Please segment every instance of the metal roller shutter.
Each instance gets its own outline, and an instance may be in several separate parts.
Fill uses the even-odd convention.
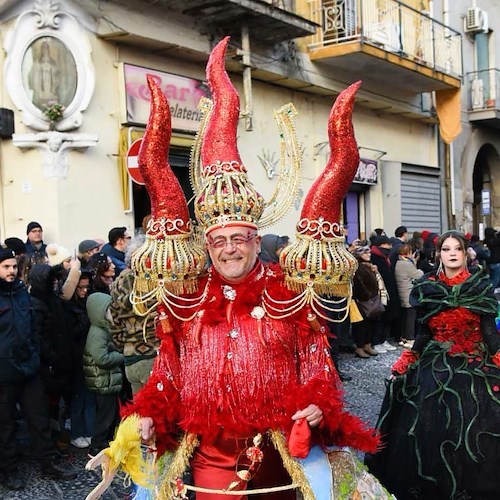
[[[401,213],[402,225],[406,226],[409,232],[425,230],[441,233],[441,197],[439,171],[428,173],[419,173],[404,171],[401,172]]]

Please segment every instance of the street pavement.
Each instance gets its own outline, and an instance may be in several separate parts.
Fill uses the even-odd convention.
[[[85,464],[88,459],[86,450],[79,450],[69,445],[69,456],[59,460],[62,466],[75,468],[78,472],[77,478],[71,481],[60,481],[43,479],[40,474],[38,466],[29,456],[29,443],[20,441],[21,449],[25,449],[25,455],[21,463],[19,473],[26,483],[26,488],[18,492],[11,492],[0,485],[0,500],[83,500],[86,496],[100,481],[100,470],[92,471],[85,471]],[[390,374],[390,369],[402,350],[399,346],[397,350],[366,359],[356,358],[351,354],[341,353],[339,362],[340,368],[345,374],[352,376],[352,380],[344,383],[346,406],[349,411],[359,416],[370,425],[375,425],[385,389],[385,381]],[[131,498],[132,492],[131,488],[124,483],[124,476],[116,477],[112,485],[102,497],[102,500],[126,500]]]

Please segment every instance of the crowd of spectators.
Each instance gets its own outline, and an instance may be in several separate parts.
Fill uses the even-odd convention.
[[[107,242],[94,238],[82,239],[75,253],[58,244],[46,244],[43,239],[43,227],[36,221],[27,225],[27,241],[14,237],[6,238],[0,252],[0,300],[8,302],[14,288],[28,316],[22,325],[29,340],[33,358],[21,374],[0,376],[0,384],[8,388],[12,404],[9,412],[0,412],[4,433],[0,432],[0,466],[13,473],[0,476],[0,482],[10,489],[20,489],[24,486],[15,473],[15,408],[18,403],[30,426],[43,471],[52,477],[73,478],[76,473],[54,466],[54,453],[65,455],[70,445],[80,448],[89,448],[89,453],[95,454],[108,445],[118,421],[119,403],[128,399],[144,385],[150,373],[159,345],[152,316],[136,316],[129,297],[134,283],[134,274],[130,267],[132,253],[144,240],[144,233],[132,238],[125,227],[114,227],[109,232]],[[411,348],[414,341],[416,315],[408,300],[414,280],[433,270],[437,234],[426,230],[409,235],[406,227],[399,226],[391,239],[382,228],[375,229],[368,240],[356,239],[348,246],[359,263],[353,286],[353,300],[358,303],[379,295],[384,311],[374,317],[361,316],[362,321],[338,323],[331,327],[337,338],[333,351],[335,361],[339,343],[345,347],[350,344],[356,357],[368,359],[398,348]],[[496,292],[500,291],[500,235],[491,228],[486,228],[484,242],[476,235],[469,235],[470,246],[468,252],[470,264],[487,266]],[[282,249],[289,243],[289,237],[269,234],[262,238],[261,260],[267,264],[277,264]],[[4,317],[3,336],[20,329],[19,317]],[[39,416],[33,424],[31,415],[36,410]],[[342,380],[350,380],[349,376],[339,371]]]

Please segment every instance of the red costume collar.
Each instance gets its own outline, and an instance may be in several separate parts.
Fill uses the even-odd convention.
[[[459,284],[464,282],[465,280],[471,276],[471,274],[466,267],[461,272],[452,278],[448,278],[444,272],[440,273],[439,276],[439,280],[444,282],[446,285],[451,286]]]

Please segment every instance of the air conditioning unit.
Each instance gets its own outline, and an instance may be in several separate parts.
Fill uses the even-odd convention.
[[[471,33],[488,32],[488,17],[486,12],[479,8],[473,7],[468,8],[464,22],[464,31],[467,33]]]

